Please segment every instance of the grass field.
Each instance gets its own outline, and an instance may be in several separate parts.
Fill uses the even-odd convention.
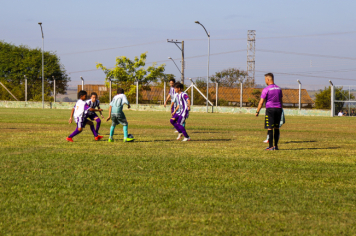
[[[307,235],[356,235],[356,119],[349,117],[334,118],[320,117],[288,117],[281,133],[280,151],[268,152],[262,150],[267,146],[261,142],[266,138],[266,132],[263,128],[263,117],[256,118],[251,115],[192,113],[187,122],[188,131],[193,141],[189,142],[178,142],[169,122],[169,114],[162,112],[146,112],[126,111],[130,131],[136,138],[135,143],[122,143],[122,127],[116,129],[116,143],[107,143],[110,122],[103,124],[101,130],[105,140],[95,142],[89,128],[75,138],[73,143],[67,143],[65,139],[76,127],[67,123],[71,110],[0,109],[1,128],[0,177],[0,235],[118,235]]]

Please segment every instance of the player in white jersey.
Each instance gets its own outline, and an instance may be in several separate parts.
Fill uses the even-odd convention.
[[[94,135],[96,141],[97,141],[103,138],[103,136],[98,135],[94,128],[93,122],[89,120],[88,119],[88,112],[90,111],[94,112],[97,111],[101,112],[102,110],[103,109],[98,109],[90,108],[86,102],[87,95],[86,91],[81,90],[78,94],[79,99],[76,104],[72,110],[71,115],[68,123],[72,123],[72,118],[74,114],[74,117],[76,124],[77,122],[77,127],[75,131],[65,139],[68,140],[66,141],[73,142],[73,137],[82,132],[82,130],[85,126],[86,124],[90,124],[90,128]]]
[[[190,106],[190,100],[188,95],[184,92],[183,91],[184,86],[180,83],[176,83],[174,87],[177,94],[178,101],[178,105],[175,109],[172,114],[172,117],[170,121],[173,126],[175,127],[179,134],[177,140],[179,140],[183,134],[186,137],[182,140],[184,141],[189,141],[191,140],[189,136],[186,131],[185,127],[182,125],[189,116]]]
[[[86,102],[90,108],[96,108],[100,109],[100,101],[97,99],[98,97],[97,93],[93,92],[91,94],[91,98],[88,100]],[[96,123],[96,128],[95,130],[98,134],[99,132],[100,127],[101,123],[101,120],[95,112],[89,111],[88,112],[88,118],[93,121],[95,120],[97,124]],[[101,114],[102,119],[104,119],[104,115],[103,117],[101,110],[100,112],[100,116]]]
[[[174,111],[176,107],[173,100],[176,95],[175,88],[174,90],[175,79],[170,79],[169,83],[171,87],[170,88],[169,93],[164,104],[164,106],[165,108],[170,97],[171,101],[171,113],[173,113],[173,111]]]

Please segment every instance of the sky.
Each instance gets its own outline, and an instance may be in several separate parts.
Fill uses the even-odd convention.
[[[168,56],[174,58],[176,63],[180,64],[181,53],[174,44],[167,43],[166,39],[185,40],[185,78],[207,77],[208,38],[203,28],[193,22],[200,21],[211,34],[210,76],[221,70],[234,67],[246,71],[247,37],[247,30],[256,30],[256,59],[255,63],[256,83],[264,84],[264,73],[270,72],[275,73],[276,83],[286,87],[297,87],[298,78],[305,88],[322,88],[329,85],[329,79],[336,85],[352,85],[356,87],[356,47],[352,45],[356,40],[355,15],[356,1],[346,0],[337,1],[333,0],[293,0],[246,1],[226,0],[215,1],[209,0],[197,0],[165,1],[157,0],[145,1],[137,0],[131,1],[107,0],[99,1],[63,0],[59,1],[45,0],[20,1],[16,0],[8,1],[1,0],[0,19],[0,40],[17,45],[27,45],[33,48],[39,48],[43,45],[38,21],[43,23],[45,51],[52,51],[57,53],[71,79],[70,86],[74,87],[81,83],[80,76],[84,78],[86,84],[104,84],[105,73],[95,68],[98,61],[111,69],[115,64],[115,57],[126,56],[132,59],[147,51],[147,66],[153,62],[166,64],[166,73],[175,74],[179,79],[180,73]]]

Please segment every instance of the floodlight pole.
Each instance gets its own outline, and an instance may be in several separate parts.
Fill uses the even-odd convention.
[[[56,101],[56,80],[54,76],[52,76],[54,83],[54,104]]]
[[[183,75],[182,71],[181,71],[175,62],[171,57],[168,57],[168,59],[172,60],[175,65],[179,71],[181,75]],[[183,82],[182,84],[184,84]],[[182,79],[182,81],[183,81],[183,80]]]
[[[207,95],[206,99],[207,99],[206,105],[207,109],[207,114],[208,112],[208,103],[209,87],[209,73],[210,57],[210,33],[208,33],[206,29],[199,21],[195,21],[195,23],[201,25],[204,29],[208,37],[208,55],[207,72]]]
[[[299,106],[299,110],[301,110],[301,87],[302,85],[299,79],[297,81],[299,84],[299,102],[298,100]]]
[[[84,80],[82,76],[80,76],[80,77],[82,81],[82,90],[84,90]]]
[[[44,37],[42,25],[42,22],[37,23],[39,24],[41,28],[42,38],[42,107],[44,110]]]
[[[25,81],[25,102],[27,102],[27,79],[26,75],[24,75]]]
[[[335,108],[334,103],[335,97],[334,90],[334,86],[331,80],[329,80],[329,82],[331,85],[331,117],[334,117],[335,113]]]

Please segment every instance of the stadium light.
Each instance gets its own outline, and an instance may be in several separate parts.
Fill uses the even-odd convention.
[[[201,25],[205,31],[208,37],[208,57],[207,74],[207,98],[206,96],[207,102],[206,100],[207,114],[208,112],[208,103],[209,87],[209,71],[210,55],[210,33],[208,33],[206,29],[199,21],[195,21],[195,23]]]
[[[333,86],[334,86],[331,80],[329,80],[329,83]]]
[[[80,76],[80,77],[82,81],[82,90],[84,90],[84,80],[82,76]]]
[[[39,24],[41,28],[42,38],[42,104],[44,110],[44,35],[43,33],[42,22],[37,23]]]

